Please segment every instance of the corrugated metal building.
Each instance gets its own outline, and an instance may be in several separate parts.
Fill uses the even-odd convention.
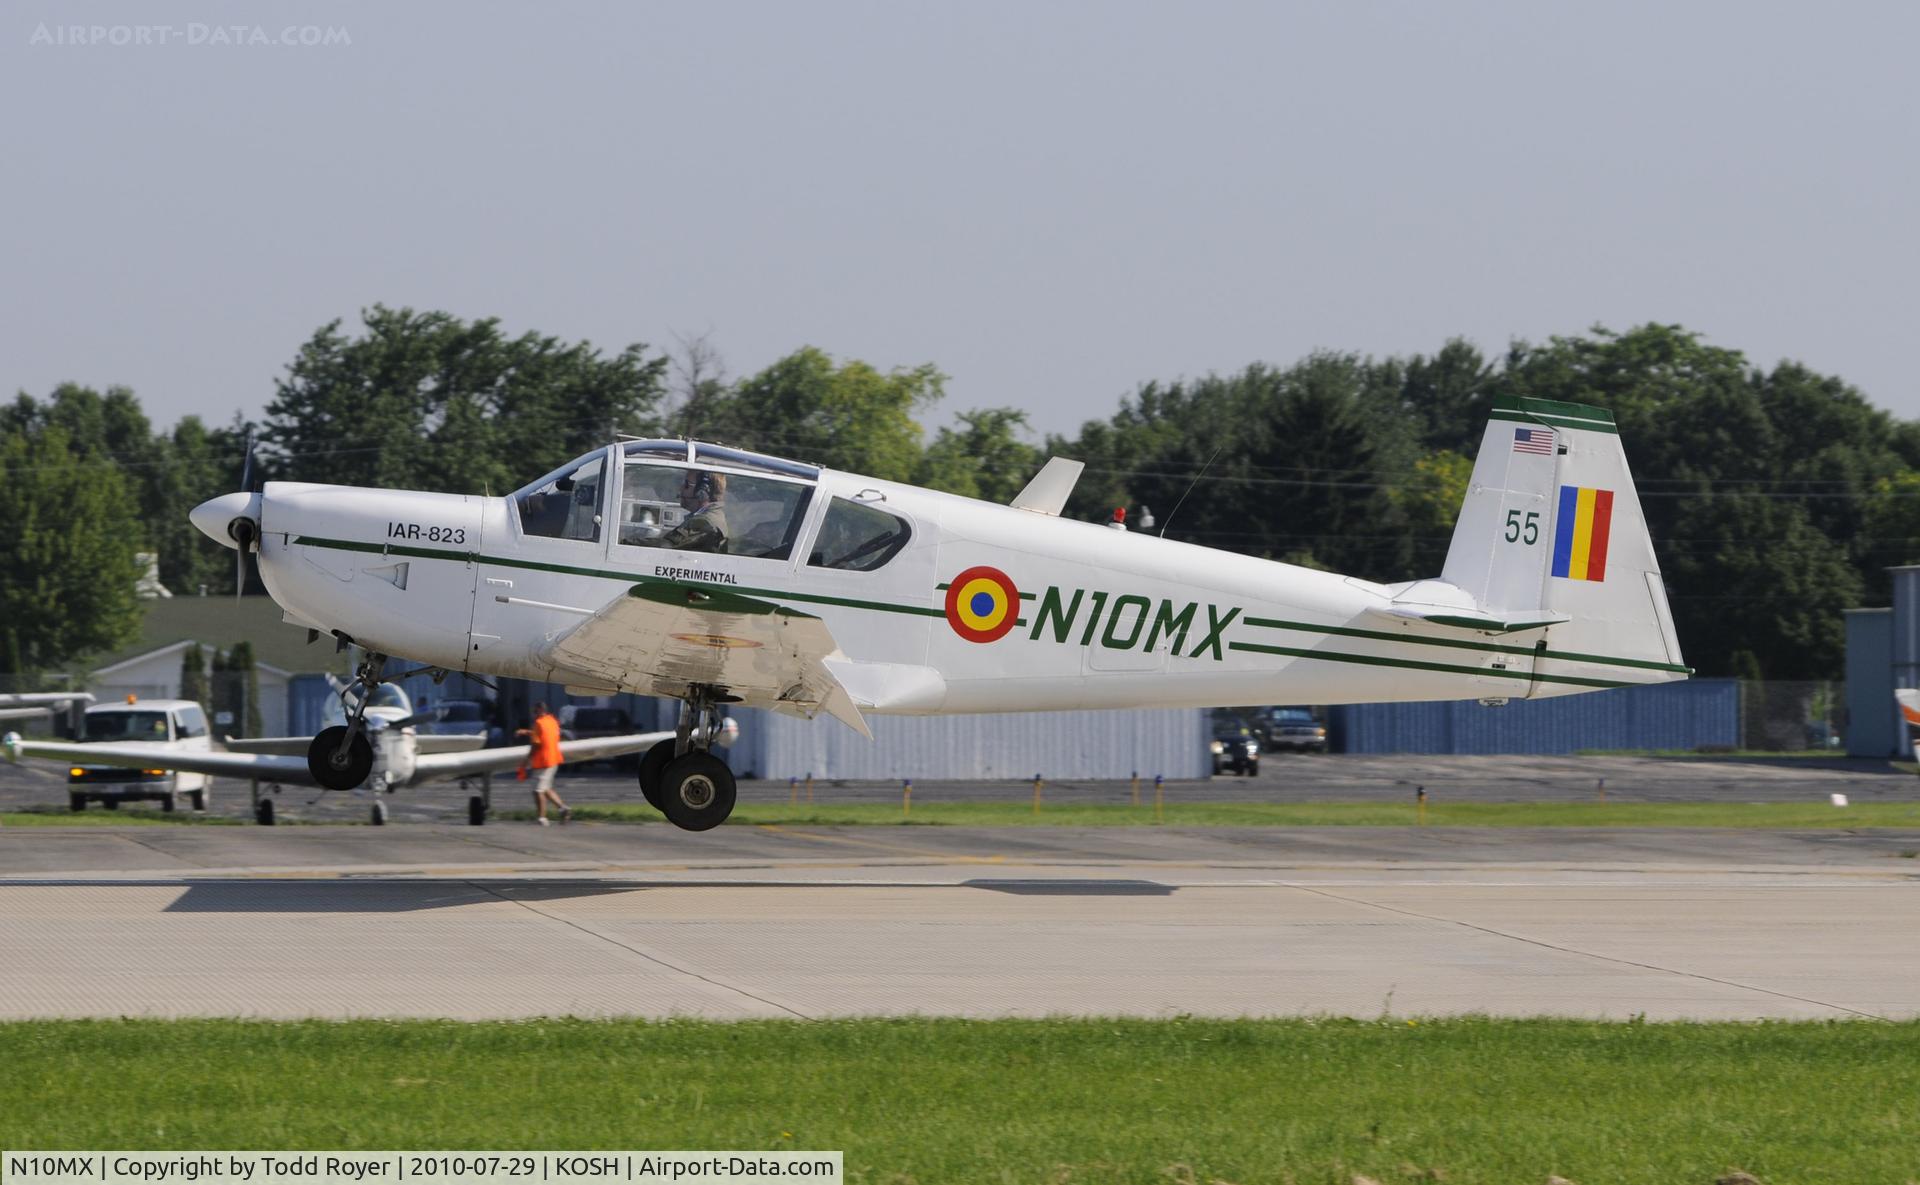
[[[1848,755],[1859,757],[1889,757],[1899,752],[1900,722],[1893,696],[1895,685],[1893,670],[1893,610],[1889,608],[1850,609],[1846,613],[1846,690],[1849,715],[1845,736]]]
[[[1566,754],[1581,750],[1642,749],[1696,749],[1706,746],[1734,747],[1740,742],[1741,696],[1737,679],[1696,679],[1538,700],[1515,700],[1497,709],[1471,701],[1342,705],[1328,709],[1329,739],[1334,751],[1351,753]]]
[[[1199,709],[1048,712],[934,717],[869,717],[872,742],[833,720],[808,721],[757,710],[736,711],[742,734],[727,758],[740,776],[770,778],[807,777],[862,780],[954,778],[1024,780],[1039,774],[1047,778],[1127,778],[1137,771],[1142,777],[1193,778],[1211,774],[1207,713]]]

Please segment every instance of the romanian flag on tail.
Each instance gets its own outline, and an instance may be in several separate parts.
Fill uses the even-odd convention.
[[[1577,580],[1604,581],[1614,491],[1563,485],[1560,487],[1552,572],[1553,576]]]

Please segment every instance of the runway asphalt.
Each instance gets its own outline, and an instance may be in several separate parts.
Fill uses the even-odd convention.
[[[1538,829],[1077,829],[729,827],[695,837],[663,827],[578,824],[544,829],[527,826],[4,828],[0,842],[0,1016],[520,1017],[557,1014],[731,1017],[869,1015],[1426,1015],[1464,1013],[1668,1019],[1920,1016],[1920,833]]]

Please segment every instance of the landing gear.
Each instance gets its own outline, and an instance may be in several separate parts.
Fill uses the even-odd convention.
[[[385,803],[377,800],[372,803],[370,814],[370,825],[375,826],[384,826],[388,821],[388,811]]]
[[[209,799],[209,788],[203,788],[196,790],[189,791],[189,798],[192,809],[197,812],[204,812],[208,809]]]
[[[354,681],[343,695],[343,700],[357,696],[345,726],[335,726],[322,730],[311,743],[308,754],[309,771],[317,783],[326,789],[340,791],[355,789],[365,782],[373,767],[373,751],[364,731],[365,713],[386,662],[384,654],[370,653],[359,668]]]
[[[657,744],[640,761],[638,776],[643,795],[676,826],[688,831],[705,831],[725,822],[736,801],[736,779],[724,761],[710,752],[724,730],[722,705],[739,701],[721,688],[695,683],[684,700],[675,739]]]
[[[255,822],[262,826],[275,826],[275,817],[274,804],[272,800],[263,798],[256,802],[254,810]]]
[[[467,804],[468,818],[469,824],[473,826],[481,826],[485,824],[487,816],[487,809],[484,799],[477,795],[469,796]]]
[[[645,800],[656,809],[664,811],[664,799],[661,795],[661,777],[667,767],[675,758],[678,740],[668,739],[657,743],[645,753],[638,764],[638,782]]]
[[[723,823],[732,811],[736,798],[736,780],[725,762],[709,753],[695,751],[674,759],[663,772],[660,791],[663,801],[661,808],[671,823],[685,830],[706,831]]]

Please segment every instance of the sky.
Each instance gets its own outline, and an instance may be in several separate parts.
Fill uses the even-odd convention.
[[[933,362],[950,377],[944,410],[1018,406],[1040,431],[1071,432],[1144,383],[1293,361],[1316,349],[1403,356],[1464,336],[1495,355],[1510,341],[1656,321],[1682,324],[1766,367],[1788,357],[1846,379],[1898,416],[1920,419],[1920,383],[1911,360],[1920,260],[1920,92],[1910,75],[1920,7],[1908,4],[1179,3],[576,3],[572,5],[27,1],[0,14],[0,383],[41,396],[61,381],[132,386],[156,423],[260,415],[293,353],[320,325],[378,303],[446,311],[608,348],[704,335],[739,377],[807,344],[885,368]]]

